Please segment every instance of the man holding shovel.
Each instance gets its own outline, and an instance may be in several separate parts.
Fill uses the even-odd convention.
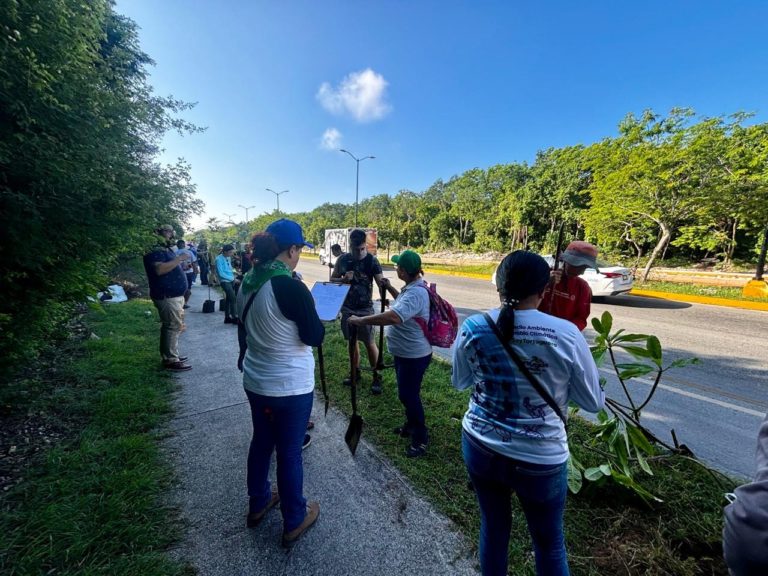
[[[356,229],[351,232],[349,237],[350,251],[338,258],[331,276],[332,281],[350,284],[350,288],[341,310],[341,328],[346,340],[350,339],[348,320],[350,316],[368,316],[374,314],[372,295],[374,279],[380,288],[384,279],[379,261],[367,251],[365,230]],[[382,392],[380,375],[375,371],[380,354],[375,341],[375,332],[371,326],[361,326],[357,333],[358,339],[365,345],[370,365],[373,370],[371,392],[376,395]],[[355,361],[357,381],[360,382],[359,359],[359,350],[355,348]],[[352,374],[343,381],[344,385],[351,385]]]

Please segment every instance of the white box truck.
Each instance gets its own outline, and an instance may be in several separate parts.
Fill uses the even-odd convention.
[[[322,246],[319,251],[319,257],[321,264],[333,267],[337,259],[340,255],[349,251],[349,234],[356,228],[341,228],[337,229],[326,229],[324,241]],[[372,228],[362,228],[366,233],[366,243],[368,252],[375,256],[377,253],[377,230]],[[338,244],[339,248],[335,254],[331,247]]]

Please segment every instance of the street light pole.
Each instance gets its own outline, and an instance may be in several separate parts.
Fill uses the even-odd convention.
[[[245,216],[246,216],[245,221],[246,223],[249,221],[248,214],[248,210],[253,208],[256,206],[249,206],[247,207],[242,205],[238,205],[238,207],[243,208],[245,211]]]
[[[233,217],[237,214],[232,214],[224,213],[222,214],[228,218],[228,223],[233,224],[234,224],[233,219],[232,221]]]
[[[289,190],[284,190],[280,192],[277,192],[269,188],[266,188],[266,190],[271,192],[276,195],[277,203],[277,212],[280,212],[279,203],[279,196],[285,193],[289,192]]]
[[[355,206],[354,223],[354,227],[357,228],[358,222],[358,209],[359,187],[359,165],[361,161],[368,159],[375,159],[375,156],[367,156],[358,158],[346,149],[340,149],[340,153],[341,152],[348,154],[356,163],[356,187]]]

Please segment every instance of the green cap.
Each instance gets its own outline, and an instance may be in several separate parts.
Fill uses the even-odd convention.
[[[421,271],[421,257],[415,252],[410,250],[406,250],[398,255],[392,256],[391,260],[396,264],[402,268],[409,274],[413,275]]]

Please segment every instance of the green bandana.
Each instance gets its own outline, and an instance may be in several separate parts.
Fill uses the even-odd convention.
[[[255,266],[244,276],[241,287],[245,295],[258,291],[267,281],[276,276],[291,276],[292,272],[281,260],[272,260],[265,263]]]

